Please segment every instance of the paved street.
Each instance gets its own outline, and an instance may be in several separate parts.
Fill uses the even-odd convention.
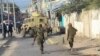
[[[0,56],[100,56],[100,17],[100,0],[0,0],[0,39]],[[39,37],[43,36],[44,35],[44,37],[48,36],[48,37],[43,39],[45,39],[45,43],[44,40],[41,38],[35,38],[38,39],[38,44],[41,44],[44,42],[44,54],[41,54],[40,48],[39,45],[37,45],[37,41],[32,45],[33,44],[33,40],[32,36],[37,37],[35,36]],[[73,49],[70,49],[70,47],[73,47]],[[9,36],[5,36],[5,34],[7,35]],[[41,45],[42,46],[43,48],[43,45]],[[42,34],[43,32],[44,34]]]
[[[5,42],[9,42],[7,41],[11,39],[8,37],[5,39],[4,40],[1,33],[0,35],[0,47],[1,47],[5,44],[7,43]]]
[[[0,47],[1,47],[8,42],[8,41],[12,38],[8,37],[5,39],[4,40],[1,32],[0,34]],[[16,34],[14,31],[13,35],[15,36],[12,37],[22,37],[21,34]],[[8,36],[7,34],[6,36]]]
[[[92,55],[97,56],[95,55],[99,56],[100,54],[99,50],[98,52],[99,46],[97,46],[97,43],[92,44],[94,45],[91,44],[92,43],[94,42],[92,42],[89,44],[86,44],[90,42],[91,40],[85,40],[87,41],[83,42],[85,41],[82,42],[78,41],[76,42],[75,40],[74,50],[72,53],[69,49],[69,48],[68,44],[56,43],[59,41],[55,40],[57,41],[53,40],[55,39],[59,38],[58,39],[62,36],[58,37],[60,36],[53,36],[52,35],[53,41],[50,37],[49,41],[48,39],[44,45],[45,47],[44,51],[45,49],[45,54],[43,54],[41,55],[38,45],[35,43],[34,47],[32,44],[32,38],[23,38],[19,37],[13,38],[7,45],[9,46],[3,47],[0,49],[0,56],[81,56]],[[97,40],[92,40],[92,41],[96,42],[95,41]],[[55,43],[56,44],[53,43],[54,41]],[[52,44],[49,44],[50,43]]]
[[[9,46],[11,46],[5,50],[4,54],[1,55],[3,56],[41,56],[38,45],[33,46],[31,45],[32,43],[32,38],[20,39],[19,37],[18,39],[14,39],[14,42],[13,40]],[[66,53],[65,54],[66,50],[67,49],[63,49],[61,45],[45,45],[45,54],[42,55],[45,56],[49,56],[53,55],[58,56],[62,56],[63,55],[64,56]]]
[[[30,45],[32,44],[32,38],[28,38],[24,39],[16,38],[18,39],[14,39],[9,46],[9,48],[7,48],[3,54],[0,56],[41,56],[40,51],[38,45],[35,44],[34,46]],[[49,56],[53,55],[58,56],[62,56],[63,55],[64,56],[66,54],[66,50],[68,49],[64,49],[61,45],[46,45],[45,43],[45,54],[42,55],[45,56]]]

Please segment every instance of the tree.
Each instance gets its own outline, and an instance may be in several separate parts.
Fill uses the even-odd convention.
[[[66,4],[61,6],[61,8],[57,11],[62,12],[64,12],[69,14],[73,12],[81,13],[82,9],[86,7],[86,6],[90,4],[86,1],[84,0],[68,0],[69,3]]]
[[[21,12],[20,11],[19,7],[15,4],[14,3],[15,8],[15,12],[17,13]],[[13,14],[13,4],[9,4],[11,8],[10,10]]]
[[[88,0],[89,4],[88,8],[91,9],[96,9],[100,8],[100,0]]]
[[[83,9],[87,10],[92,9],[96,9],[100,8],[100,0],[68,0],[69,3],[66,4],[61,6],[59,10],[56,11],[60,12],[64,12],[69,14],[73,12],[77,12],[79,15]]]

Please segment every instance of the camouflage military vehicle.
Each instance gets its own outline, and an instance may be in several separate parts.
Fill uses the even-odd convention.
[[[21,28],[24,34],[26,33],[24,32],[29,33],[30,33],[30,29],[31,31],[34,27],[35,26],[39,26],[40,24],[45,25],[43,24],[48,24],[48,22],[47,18],[36,12],[35,12],[31,14],[33,15],[32,16],[28,18],[27,18],[24,20]]]

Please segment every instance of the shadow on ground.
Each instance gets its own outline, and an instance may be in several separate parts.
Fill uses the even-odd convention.
[[[86,49],[94,48],[99,47],[100,47],[100,46],[86,46],[84,47],[76,48],[75,47],[73,51],[70,51],[70,49],[61,49],[49,51],[45,51],[45,54],[49,54],[59,52],[64,52],[65,53],[66,51],[66,54],[74,56],[100,56],[97,54],[89,54],[85,55],[79,52]]]
[[[74,52],[72,53],[71,54],[71,55],[75,55],[84,56],[100,56],[97,54],[89,54],[85,55],[81,53],[80,52],[80,51],[92,48],[100,47],[100,46],[96,45],[98,46],[87,46],[78,48],[74,48]]]
[[[60,50],[55,50],[49,51],[45,51],[45,54],[49,54],[59,52],[64,52],[69,50],[67,49],[58,49]]]
[[[11,40],[15,37],[11,38],[6,38],[9,40],[7,42],[3,44],[0,48],[0,56],[2,56],[6,49],[9,48],[9,44],[13,41]]]

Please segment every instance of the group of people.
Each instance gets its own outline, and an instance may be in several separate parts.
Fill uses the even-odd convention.
[[[3,39],[4,39],[7,37],[7,33],[9,38],[9,36],[12,37],[13,31],[13,24],[10,22],[9,24],[3,23],[3,30],[2,28],[3,32]]]
[[[45,36],[46,31],[47,33],[46,27],[43,27],[41,23],[39,26],[39,28],[33,28],[35,29],[34,33],[35,31],[34,35],[33,44],[33,46],[35,41],[37,38],[37,42],[40,47],[40,48],[42,55],[44,52],[44,45],[43,45],[45,41],[46,38],[44,38],[48,36]],[[69,43],[70,48],[71,52],[73,49],[73,45],[75,34],[76,36],[77,29],[74,28],[70,22],[68,25],[68,31],[67,29],[68,33],[67,31],[68,35],[67,33],[67,39]],[[37,30],[36,31],[36,29],[37,29]]]

